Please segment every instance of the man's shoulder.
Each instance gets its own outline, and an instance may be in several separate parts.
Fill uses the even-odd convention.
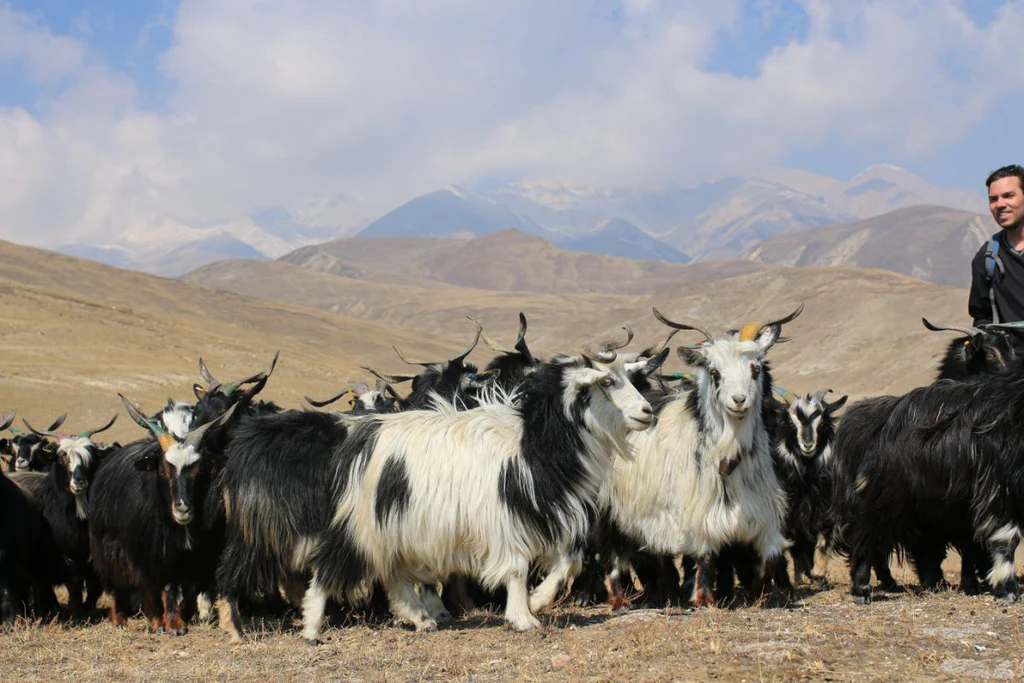
[[[1000,237],[1001,231],[992,235],[983,242],[976,253],[973,259],[974,264],[983,261],[990,250],[990,244],[994,242],[1001,243]]]

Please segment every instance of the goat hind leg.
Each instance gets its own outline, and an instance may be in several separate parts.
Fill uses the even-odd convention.
[[[545,608],[552,604],[566,584],[578,575],[582,567],[582,555],[578,552],[561,554],[552,566],[549,572],[542,582],[530,592],[529,601],[529,609],[533,613]]]

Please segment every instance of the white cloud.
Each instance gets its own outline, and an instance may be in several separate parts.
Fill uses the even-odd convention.
[[[184,0],[173,18],[173,45],[159,59],[159,69],[175,88],[164,108],[149,112],[138,106],[137,85],[91,57],[85,43],[53,34],[31,18],[0,6],[0,69],[20,64],[34,83],[65,83],[32,107],[0,107],[0,220],[4,237],[43,244],[85,239],[97,241],[168,225],[239,221],[261,206],[291,206],[312,222],[354,225],[423,191],[488,175],[546,177],[582,184],[696,182],[777,162],[792,148],[838,138],[851,147],[876,146],[898,156],[927,155],[963,134],[995,103],[997,94],[1024,86],[1024,73],[1015,68],[1024,22],[1022,2],[1009,2],[985,30],[972,24],[953,0],[802,1],[810,26],[806,40],[779,46],[763,59],[758,76],[745,78],[704,70],[722,32],[736,31],[746,4],[738,0],[670,2],[663,0],[506,0],[484,3],[469,0],[218,2]]]

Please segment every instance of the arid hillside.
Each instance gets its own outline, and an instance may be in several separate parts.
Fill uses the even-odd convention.
[[[936,206],[917,206],[890,212],[870,219],[780,234],[759,243],[746,252],[745,258],[759,263],[798,266],[855,266],[887,269],[932,282],[959,287],[968,287],[970,283],[970,261],[984,241],[998,229],[989,218],[979,214]]]
[[[59,254],[0,242],[0,351],[4,360],[0,372],[1,411],[16,408],[38,428],[62,410],[68,410],[67,430],[77,430],[100,425],[114,412],[122,410],[117,391],[137,399],[154,410],[170,396],[188,398],[197,376],[197,360],[202,354],[216,375],[234,379],[265,367],[275,350],[281,349],[280,361],[266,394],[290,406],[300,404],[303,393],[320,396],[332,393],[348,378],[361,379],[368,376],[357,368],[360,364],[390,362],[394,355],[387,344],[395,343],[443,358],[464,346],[469,330],[452,343],[403,328],[292,305],[261,301],[193,284],[123,270]],[[119,439],[138,437],[141,431],[123,415],[110,434]]]
[[[187,279],[249,296],[308,306],[408,328],[443,338],[462,339],[471,329],[464,316],[476,316],[494,337],[512,340],[517,326],[517,312],[524,311],[530,320],[529,342],[540,353],[576,350],[583,341],[615,335],[623,324],[634,326],[640,344],[662,339],[666,330],[651,315],[651,306],[676,319],[724,330],[750,320],[782,316],[804,301],[805,313],[786,329],[793,341],[772,351],[779,383],[802,392],[826,386],[856,395],[905,390],[931,380],[936,356],[950,339],[947,335],[926,332],[920,321],[922,315],[938,322],[965,321],[966,290],[940,286],[887,271],[856,268],[811,268],[769,267],[754,273],[706,281],[692,280],[684,265],[680,283],[641,295],[560,295],[481,290],[459,287],[424,289],[407,285],[370,284],[364,280],[312,272],[286,264],[257,261],[220,262],[191,273]],[[482,350],[471,358],[487,359]],[[638,283],[623,282],[626,291]],[[670,367],[683,369],[675,359]]]
[[[296,250],[279,259],[315,271],[371,281],[418,285],[422,282],[441,282],[464,287],[489,290],[564,294],[577,293],[600,293],[633,294],[646,293],[674,283],[752,272],[760,268],[757,264],[741,261],[704,263],[692,266],[652,261],[641,261],[559,249],[544,239],[511,228],[470,239],[356,237],[337,240]]]

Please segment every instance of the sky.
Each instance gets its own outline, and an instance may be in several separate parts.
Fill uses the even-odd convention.
[[[696,184],[778,165],[846,179],[873,163],[895,163],[938,185],[983,189],[988,170],[1024,160],[1022,132],[1024,0],[486,0],[93,0],[0,0],[0,238],[47,247],[73,242],[114,243],[127,233],[154,235],[236,221],[271,207],[283,207],[307,224],[350,229],[421,193],[454,184],[472,187],[509,179],[550,179],[583,186]]]

